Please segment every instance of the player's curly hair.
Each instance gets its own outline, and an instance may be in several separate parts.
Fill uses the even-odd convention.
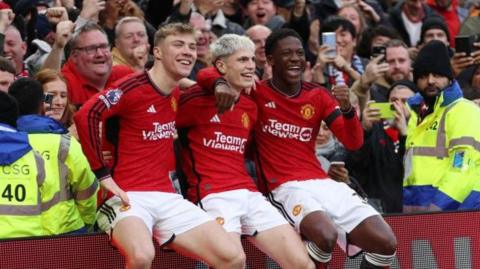
[[[265,51],[266,55],[272,55],[274,49],[279,41],[291,36],[292,37],[299,39],[303,45],[303,41],[299,34],[294,30],[287,28],[281,28],[283,29],[274,30],[268,37],[265,44]]]

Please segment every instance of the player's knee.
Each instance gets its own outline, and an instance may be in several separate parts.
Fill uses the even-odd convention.
[[[154,249],[151,249],[148,248],[144,249],[140,249],[131,254],[128,258],[129,267],[134,268],[150,268],[150,267],[155,256],[155,252]]]
[[[378,243],[377,249],[374,253],[385,255],[393,255],[396,251],[397,245],[397,241],[395,235],[391,232],[385,232],[380,235],[380,239]]]
[[[319,239],[318,237],[314,240],[315,244],[322,250],[328,253],[334,252],[333,251],[334,247],[335,247],[338,235],[338,232],[334,229],[330,230],[330,229],[323,230],[325,229],[321,229],[318,234]]]
[[[243,251],[239,251],[234,255],[229,255],[224,257],[218,261],[216,266],[212,266],[215,268],[222,268],[235,269],[239,268],[243,269],[245,267],[246,261],[246,256],[244,252]]]

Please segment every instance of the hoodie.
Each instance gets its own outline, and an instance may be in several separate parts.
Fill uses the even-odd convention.
[[[27,133],[18,131],[9,125],[0,123],[0,165],[4,166],[9,165],[15,162],[33,149],[30,146]]]
[[[37,115],[31,114],[33,115],[28,115],[20,116],[17,121],[17,127],[19,131],[30,133],[45,133],[62,134],[66,134],[68,131],[57,121],[47,116]]]

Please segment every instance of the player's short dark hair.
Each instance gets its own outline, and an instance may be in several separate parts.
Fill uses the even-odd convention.
[[[356,38],[357,33],[354,25],[347,19],[337,16],[332,16],[328,18],[327,18],[321,27],[321,33],[328,32],[334,32],[338,29],[345,30],[343,31],[348,31],[352,36],[352,38]]]
[[[6,72],[10,73],[14,75],[16,74],[16,72],[15,68],[9,60],[4,57],[0,56],[0,71]]]
[[[276,46],[279,41],[283,39],[291,36],[297,38],[303,45],[303,41],[301,37],[295,30],[287,28],[280,28],[282,29],[275,30],[267,37],[265,45],[265,51],[266,55],[271,55]]]
[[[13,96],[17,100],[20,114],[21,115],[40,114],[41,110],[41,106],[43,106],[44,99],[44,95],[43,91],[42,86],[37,80],[30,78],[20,78],[12,83],[9,89],[9,94]]]

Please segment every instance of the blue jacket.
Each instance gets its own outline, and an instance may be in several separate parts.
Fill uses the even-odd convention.
[[[4,166],[9,165],[13,163],[32,150],[32,147],[30,146],[27,133],[23,132],[19,132],[9,125],[0,123],[0,165]]]
[[[24,132],[31,133],[45,133],[62,134],[66,134],[67,130],[63,127],[61,123],[49,117],[40,115],[36,115],[32,114],[33,115],[28,115],[20,116],[17,121],[17,129]]]

